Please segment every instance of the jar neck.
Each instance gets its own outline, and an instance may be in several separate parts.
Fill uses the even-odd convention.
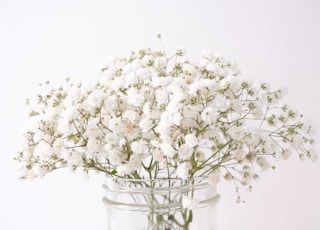
[[[179,210],[190,207],[185,207],[185,202],[193,202],[197,205],[190,205],[197,208],[209,206],[217,202],[220,198],[216,191],[216,187],[208,184],[205,178],[195,178],[191,181],[176,179],[156,179],[152,180],[144,179],[128,179],[107,177],[106,182],[103,186],[106,192],[104,198],[104,203],[109,207],[129,209],[149,212],[151,208],[153,211],[160,212],[164,210]]]

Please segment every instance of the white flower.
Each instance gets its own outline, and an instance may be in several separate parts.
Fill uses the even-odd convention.
[[[225,78],[221,80],[220,85],[220,89],[224,90],[230,87],[230,84],[229,79]]]
[[[182,47],[176,47],[176,52],[177,56],[184,56],[186,54],[186,50]]]
[[[164,87],[172,85],[173,84],[170,84],[172,81],[173,80],[172,77],[169,76],[165,77],[161,77],[157,75],[156,76],[152,76],[152,86],[153,88]]]
[[[101,107],[101,106],[104,101],[106,97],[106,94],[101,90],[96,90],[90,94],[87,100],[88,106],[93,108],[97,108]]]
[[[152,119],[146,117],[146,118],[140,120],[139,124],[139,128],[143,131],[145,132],[148,131],[153,128],[154,125]]]
[[[124,110],[123,117],[123,118],[128,120],[128,121],[132,123],[136,123],[139,119],[139,115],[136,111],[130,110],[126,110],[125,112]]]
[[[182,200],[182,204],[183,208],[190,210],[192,210],[196,209],[199,203],[199,200],[193,199],[195,198],[190,198],[187,196],[183,196]]]
[[[256,161],[256,163],[260,166],[262,171],[265,171],[269,169],[270,168],[270,164],[265,157],[258,157]]]
[[[101,148],[101,144],[97,139],[93,138],[88,138],[87,143],[87,150],[89,154],[91,154],[95,153],[100,152]]]
[[[115,91],[117,91],[121,89],[125,88],[126,83],[124,79],[122,78],[115,78],[112,82],[110,87]]]
[[[152,153],[152,157],[157,161],[162,161],[164,159],[164,155],[162,151],[158,148],[155,148]]]
[[[235,159],[238,161],[242,161],[246,156],[247,154],[247,150],[243,150],[245,149],[238,147],[240,148],[237,148],[234,152]]]
[[[232,99],[231,102],[231,107],[236,113],[240,113],[242,109],[242,104],[240,100],[236,99]]]
[[[204,81],[194,81],[193,83],[188,86],[188,90],[189,88],[188,92],[190,95],[195,97],[196,95],[197,97],[197,93],[202,92],[206,86],[204,83]]]
[[[196,70],[194,66],[188,63],[184,63],[182,67],[183,73],[187,75],[194,75],[196,72]]]
[[[145,55],[142,59],[142,61],[143,65],[148,66],[152,66],[154,62],[154,57],[150,55]]]
[[[140,155],[135,155],[131,160],[130,158],[129,164],[132,171],[137,170],[139,170],[141,168],[143,157],[139,156]]]
[[[116,117],[115,118],[111,118],[108,122],[108,126],[111,131],[112,129],[112,132],[118,134],[118,133],[122,133],[124,129],[124,124],[122,123],[120,118]]]
[[[227,131],[229,135],[230,135],[232,139],[239,141],[242,141],[240,140],[244,139],[245,133],[245,129],[244,131],[243,127],[236,126],[232,126],[227,130],[229,131]]]
[[[163,104],[167,104],[168,103],[169,95],[167,91],[165,89],[161,88],[159,89],[157,89],[156,92],[156,97],[157,103],[161,104],[159,105]]]
[[[187,144],[182,144],[179,148],[178,154],[180,159],[183,160],[190,160],[191,157],[194,152],[194,148]]]
[[[105,140],[108,144],[113,145],[118,145],[120,138],[117,134],[113,133],[107,133],[105,136]]]
[[[198,140],[198,139],[195,135],[194,133],[190,134],[187,134],[185,137],[185,142],[188,146],[193,147],[197,146],[199,141]]]
[[[219,67],[217,63],[209,62],[206,67],[207,70],[210,71],[215,72],[220,69],[219,68]]]
[[[80,101],[82,95],[81,92],[80,83],[75,83],[69,90],[68,88],[68,93],[65,100],[64,99],[63,106],[66,108],[68,108],[75,105],[76,104]]]
[[[80,114],[79,113],[78,108],[77,110],[76,106],[71,106],[69,107],[61,113],[61,117],[67,121],[71,121],[78,118]]]
[[[155,66],[157,66],[160,70],[164,70],[166,66],[167,62],[165,57],[158,57],[155,61]]]
[[[126,79],[124,87],[126,88],[136,84],[139,80],[139,77],[135,74],[137,73],[133,73],[131,72],[126,74]]]
[[[124,176],[128,175],[134,170],[130,164],[124,163],[122,163],[118,165],[116,171],[117,169],[117,174],[120,176]]]
[[[180,164],[179,165],[177,168],[176,173],[179,178],[187,180],[189,177],[189,173],[192,168],[191,164],[188,162],[184,162]]]
[[[136,73],[136,77],[137,75],[140,80],[141,81],[145,81],[145,82],[149,80],[150,80],[152,72],[151,72],[149,68],[141,68],[137,70]]]
[[[205,59],[207,59],[211,61],[214,57],[214,53],[212,51],[208,50],[203,50],[201,54],[201,57]]]
[[[315,149],[311,149],[309,153],[311,155],[307,156],[312,160],[310,161],[316,161],[318,158],[317,151]]]
[[[220,180],[220,174],[217,172],[213,172],[209,174],[208,177],[208,184],[212,185],[214,186],[218,184]]]
[[[201,113],[201,119],[207,124],[211,124],[215,122],[216,122],[218,114],[218,112],[212,107],[208,107],[204,109]]]
[[[162,143],[161,145],[160,143],[160,148],[164,155],[170,157],[168,158],[173,158],[175,156],[176,152],[172,146],[171,144],[167,143]]]
[[[215,96],[215,99],[213,103],[214,103],[215,108],[216,108],[220,111],[224,112],[225,111],[229,108],[229,102],[225,96],[219,94]]]
[[[36,147],[35,147],[33,155],[40,158],[40,159],[47,160],[51,157],[52,153],[52,149],[50,145],[48,145],[50,144],[44,141],[40,141]]]
[[[48,172],[46,168],[44,167],[38,166],[40,165],[35,165],[32,169],[36,175],[42,177]]]
[[[123,66],[123,72],[127,78],[127,74],[130,73],[134,72],[138,69],[142,67],[140,61],[138,60],[134,60],[130,62]]]
[[[283,154],[281,154],[283,159],[285,160],[290,159],[288,158],[292,155],[292,151],[289,149],[284,149],[281,153]]]
[[[148,148],[144,142],[140,141],[135,141],[131,143],[131,149],[133,152],[134,153],[139,154],[143,154],[147,152],[148,150]]]
[[[99,125],[98,125],[100,121],[98,120],[100,119],[97,118],[89,120],[87,125],[87,129],[84,133],[83,135],[89,138],[95,138],[99,136],[100,136],[101,133],[99,129]]]
[[[57,119],[59,115],[61,112],[61,111],[60,107],[50,107],[46,109],[42,117],[43,120],[47,120],[49,121]]]
[[[162,113],[160,122],[164,122],[163,123],[168,125],[166,126],[171,126],[172,124],[176,125],[180,125],[180,123],[182,119],[182,117],[180,113],[178,112],[180,111],[173,110],[171,111],[167,111]]]
[[[302,149],[304,145],[304,141],[302,137],[298,135],[294,135],[292,139],[292,143],[294,148],[298,150],[301,150]]]
[[[125,155],[123,153],[116,149],[112,149],[107,153],[108,159],[109,159],[111,164],[114,165],[118,165],[122,163],[124,160],[125,162]]]
[[[127,95],[128,103],[134,106],[142,106],[145,99],[142,93],[137,90],[138,89],[133,88],[129,88],[129,90],[127,90]]]
[[[225,80],[228,81],[229,86],[228,87],[234,92],[236,92],[241,89],[241,85],[243,81],[243,79],[241,79],[241,76],[238,76],[230,75],[226,77]]]
[[[83,153],[82,153],[78,151],[73,151],[69,159],[68,158],[68,163],[72,166],[81,167],[83,165],[83,161],[82,156],[83,158]]]
[[[17,176],[20,178],[26,178],[28,175],[28,169],[26,163],[21,163],[23,164],[20,164],[17,170]]]
[[[72,134],[72,132],[74,128],[74,126],[72,126],[68,120],[64,119],[60,119],[58,124],[57,125],[57,131],[66,135],[67,137],[71,132]]]

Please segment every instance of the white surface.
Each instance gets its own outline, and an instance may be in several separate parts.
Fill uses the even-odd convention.
[[[106,229],[105,210],[102,203],[103,175],[93,175],[88,181],[79,176],[63,171],[55,173],[33,182],[21,182],[16,177],[12,157],[18,147],[21,134],[20,128],[24,121],[24,100],[38,92],[37,83],[49,80],[57,85],[67,76],[89,82],[99,77],[99,68],[109,56],[123,55],[136,48],[161,48],[155,34],[161,33],[167,52],[173,51],[176,46],[186,47],[189,56],[196,57],[205,48],[221,53],[228,58],[235,58],[243,74],[256,81],[268,81],[274,88],[286,84],[290,92],[286,100],[301,112],[319,128],[320,118],[319,96],[320,70],[320,3],[315,0],[241,0],[193,0],[158,1],[154,0],[75,1],[37,1],[33,0],[23,1],[1,0],[0,5],[0,98],[2,107],[0,114],[1,159],[0,176],[0,229],[7,230],[25,229],[29,230]],[[223,183],[219,184],[222,197],[219,206],[219,230],[283,230],[320,229],[320,184],[320,160],[316,163],[303,162],[293,159],[280,165],[277,170],[265,173],[260,181],[254,184],[253,192],[244,192],[245,204],[236,204],[232,185]]]

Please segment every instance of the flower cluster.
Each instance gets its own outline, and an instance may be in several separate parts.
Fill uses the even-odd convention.
[[[30,108],[30,123],[24,134],[24,142],[21,150],[15,158],[21,165],[21,178],[32,178],[42,176],[51,171],[67,166],[74,171],[81,168],[85,173],[92,169],[117,177],[128,178],[180,178],[188,180],[198,176],[207,176],[209,183],[216,184],[222,177],[242,185],[249,185],[254,178],[259,177],[257,167],[264,171],[271,167],[270,160],[277,159],[287,159],[294,151],[302,158],[316,158],[315,154],[312,150],[313,139],[311,133],[311,127],[303,122],[302,116],[288,106],[280,102],[286,91],[282,89],[272,90],[268,84],[263,83],[257,86],[241,77],[235,63],[205,50],[198,61],[186,59],[182,49],[178,49],[170,58],[164,52],[144,49],[129,54],[122,58],[113,58],[102,70],[103,78],[94,85],[74,83],[67,79],[63,87],[51,88],[34,101],[27,101]]]

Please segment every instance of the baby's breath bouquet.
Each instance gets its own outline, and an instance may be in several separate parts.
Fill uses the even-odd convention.
[[[102,172],[115,178],[147,179],[174,178],[191,181],[196,177],[205,177],[209,184],[215,184],[222,178],[232,181],[237,187],[241,185],[249,186],[260,172],[272,167],[271,160],[286,159],[294,152],[301,158],[315,158],[315,154],[312,150],[313,139],[311,133],[311,126],[304,123],[301,115],[287,105],[280,102],[286,91],[282,89],[272,90],[266,82],[257,85],[241,77],[234,61],[230,61],[205,50],[197,61],[185,58],[184,49],[178,49],[170,58],[165,52],[148,49],[141,49],[121,58],[112,58],[102,70],[103,76],[100,81],[90,85],[72,82],[69,78],[61,87],[53,88],[48,84],[48,91],[33,100],[28,100],[30,123],[24,134],[24,142],[20,151],[15,158],[21,165],[20,177],[31,179],[67,166],[73,171],[82,171],[87,173],[91,170]]]
[[[112,58],[102,70],[103,76],[101,80],[91,85],[73,82],[68,78],[61,87],[52,88],[49,83],[45,84],[46,92],[32,100],[27,100],[30,121],[24,135],[24,140],[21,150],[14,159],[20,163],[20,178],[32,179],[67,166],[73,171],[81,171],[87,174],[91,170],[106,174],[108,179],[106,186],[107,194],[104,200],[108,207],[115,206],[132,210],[146,211],[148,219],[145,229],[197,229],[212,228],[205,222],[200,220],[202,228],[192,220],[195,218],[208,220],[214,217],[204,208],[204,214],[193,210],[198,206],[205,207],[212,205],[217,198],[215,190],[208,190],[206,186],[215,187],[221,177],[234,183],[237,193],[240,186],[251,186],[251,182],[263,171],[273,168],[271,161],[288,158],[295,152],[302,159],[306,158],[315,159],[316,155],[312,148],[313,143],[311,126],[304,122],[301,115],[281,101],[286,91],[282,89],[272,90],[266,82],[257,85],[241,77],[234,61],[229,61],[220,56],[207,51],[203,52],[199,60],[190,60],[185,58],[184,49],[179,49],[171,56],[167,56],[165,52],[148,49],[141,49],[121,58]],[[129,193],[134,204],[124,205],[121,198]],[[131,225],[123,227],[112,218],[110,223],[117,229],[128,229]],[[203,198],[201,191],[205,189],[209,195]],[[119,214],[123,220],[124,214]]]

